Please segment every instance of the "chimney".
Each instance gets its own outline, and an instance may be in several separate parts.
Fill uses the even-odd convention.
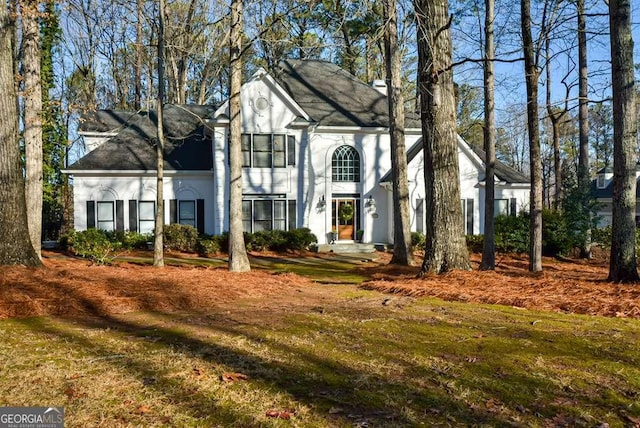
[[[371,86],[375,89],[382,94],[386,96],[388,95],[387,86],[385,80],[374,80],[371,82]]]

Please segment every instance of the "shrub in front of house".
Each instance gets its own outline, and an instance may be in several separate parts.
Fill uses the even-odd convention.
[[[529,217],[527,213],[522,213],[516,216],[512,216],[500,215],[495,218],[495,249],[500,252],[507,253],[525,253],[529,251]]]
[[[611,225],[600,228],[596,228],[592,230],[591,241],[594,245],[597,245],[610,251],[612,240],[612,229]],[[640,228],[636,228],[636,253],[640,252]]]
[[[610,248],[612,241],[612,229],[611,225],[603,227],[592,230],[591,241],[595,244],[600,246],[604,248]],[[639,242],[638,235],[640,233],[640,229],[636,229],[636,243],[638,243]]]
[[[143,234],[136,232],[125,232],[123,238],[122,243],[125,248],[130,249],[147,249],[147,244],[154,241],[154,236],[150,233]]]
[[[480,253],[483,251],[484,239],[484,235],[466,235],[466,244],[469,251],[475,253]]]
[[[165,250],[169,250],[193,253],[197,253],[197,244],[199,236],[197,231],[193,226],[178,224],[164,225],[164,237],[163,241]]]
[[[208,236],[204,236],[197,240],[196,248],[198,255],[202,257],[211,257],[221,252],[220,244],[220,240],[215,237]]]
[[[571,231],[567,223],[567,218],[561,212],[554,210],[543,210],[543,235],[542,240],[543,254],[550,256],[565,255],[570,253],[572,249],[579,246],[578,234]]]
[[[411,232],[411,244],[414,251],[419,250],[424,250],[426,239],[425,235],[420,232]]]
[[[306,250],[313,244],[318,242],[316,235],[312,233],[309,228],[298,228],[285,232],[286,248],[293,251]]]
[[[72,232],[64,237],[64,247],[76,255],[90,260],[97,264],[105,264],[111,261],[116,254],[115,253],[122,248],[122,244],[103,231],[96,229],[87,229],[89,230],[78,232]]]
[[[284,251],[297,251],[309,249],[310,245],[317,242],[317,237],[307,228],[300,228],[288,231],[272,230],[258,231],[254,233],[245,233],[245,244],[248,251],[263,251],[268,250],[281,252]]]
[[[115,242],[119,243],[122,248],[127,250],[138,249],[147,249],[147,242],[153,241],[153,234],[141,234],[137,232],[125,231],[104,231],[104,233],[111,242]]]
[[[542,217],[542,250],[544,255],[551,256],[555,256],[567,254],[578,245],[578,238],[576,233],[573,233],[567,225],[567,220],[560,212],[552,210],[543,210]],[[529,226],[529,213],[522,213],[517,216],[498,216],[495,220],[495,241],[496,251],[503,252],[528,253],[529,249],[530,235]]]

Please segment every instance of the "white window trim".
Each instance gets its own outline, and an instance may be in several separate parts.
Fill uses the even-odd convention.
[[[101,230],[110,231],[115,231],[116,226],[115,201],[96,201],[96,225],[97,229]],[[111,210],[110,208],[111,214],[111,220],[101,220],[100,215],[100,206],[105,206],[110,204]],[[101,227],[101,223],[108,223],[109,221],[111,224],[111,228],[105,228]]]

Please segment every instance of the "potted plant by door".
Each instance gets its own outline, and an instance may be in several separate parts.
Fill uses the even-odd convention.
[[[358,242],[362,242],[364,231],[363,229],[358,229],[356,233],[356,239]]]
[[[332,227],[332,230],[330,234],[330,244],[334,244],[337,241],[338,237],[338,233],[335,227],[336,226]]]

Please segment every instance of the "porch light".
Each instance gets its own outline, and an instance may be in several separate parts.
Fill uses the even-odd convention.
[[[369,195],[369,197],[366,201],[365,205],[368,207],[372,208],[375,207],[376,203],[372,195]]]
[[[325,196],[323,195],[319,198],[317,206],[320,208],[321,208],[325,207],[326,203]]]

